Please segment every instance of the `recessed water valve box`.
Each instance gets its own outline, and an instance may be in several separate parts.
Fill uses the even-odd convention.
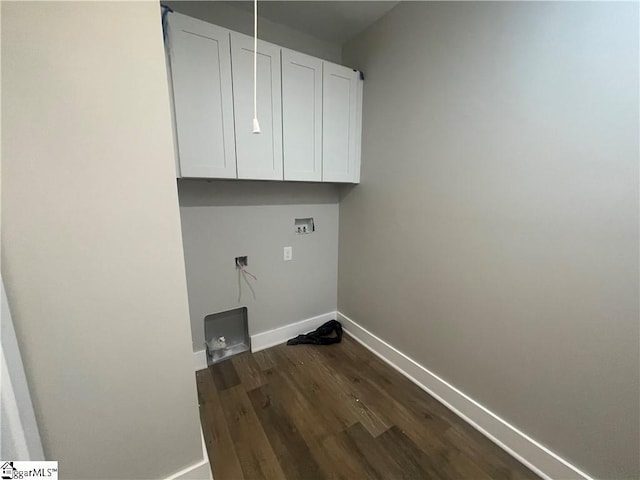
[[[242,307],[233,310],[216,313],[205,316],[204,321],[205,346],[207,361],[207,365],[212,365],[236,354],[250,350],[251,342],[248,330],[248,311],[246,307]]]
[[[311,233],[315,231],[315,227],[313,218],[300,218],[295,220],[294,227],[296,234],[307,234]]]

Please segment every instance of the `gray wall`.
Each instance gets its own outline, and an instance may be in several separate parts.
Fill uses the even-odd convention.
[[[248,309],[249,333],[253,335],[336,310],[337,302],[338,193],[336,185],[291,183],[219,181],[211,182],[180,180],[179,193],[194,351],[202,350],[204,341],[204,319],[206,315],[244,306]],[[234,264],[235,256],[248,256],[248,270],[259,279],[252,282],[256,296],[255,300],[244,282],[242,300],[238,303],[238,274]],[[298,235],[294,233],[294,218],[314,217],[316,230],[313,234]],[[293,246],[293,260],[283,262],[284,246]]]
[[[2,2],[2,271],[47,459],[60,461],[61,478],[163,478],[203,458],[190,345],[188,307],[174,170],[169,104],[158,4],[152,2],[126,3],[92,2]]]
[[[639,446],[638,175],[638,57],[638,3],[423,2],[402,3],[343,49],[344,61],[365,71],[362,185],[344,190],[340,206],[339,310],[367,328],[587,472],[602,478],[640,478]]]
[[[304,53],[337,63],[341,63],[341,46],[336,43],[332,43],[319,39],[308,34],[285,25],[275,23],[270,20],[261,17],[258,12],[259,19],[258,26],[258,35],[260,39]],[[254,22],[253,13],[234,6],[227,2],[217,1],[172,1],[164,2],[177,12],[242,33],[253,36],[254,28]]]

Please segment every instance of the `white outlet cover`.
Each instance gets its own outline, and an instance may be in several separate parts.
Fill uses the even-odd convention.
[[[286,247],[284,247],[284,251],[283,255],[284,261],[288,261],[292,260],[292,247],[290,246]]]

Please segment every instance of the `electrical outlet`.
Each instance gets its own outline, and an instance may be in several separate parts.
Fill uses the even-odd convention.
[[[241,266],[247,266],[248,264],[248,257],[246,256],[242,256],[238,257],[235,257],[235,264],[236,268],[240,267]]]
[[[284,256],[284,261],[288,261],[292,260],[292,247],[290,246],[286,247],[284,247],[284,251],[283,258]]]

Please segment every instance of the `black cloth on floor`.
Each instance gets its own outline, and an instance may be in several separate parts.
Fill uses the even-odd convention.
[[[302,334],[287,341],[287,345],[308,344],[321,345],[325,345],[339,343],[341,342],[342,334],[342,327],[339,321],[331,320],[324,324],[314,331],[307,334]],[[334,332],[335,332],[335,336],[329,336]]]

